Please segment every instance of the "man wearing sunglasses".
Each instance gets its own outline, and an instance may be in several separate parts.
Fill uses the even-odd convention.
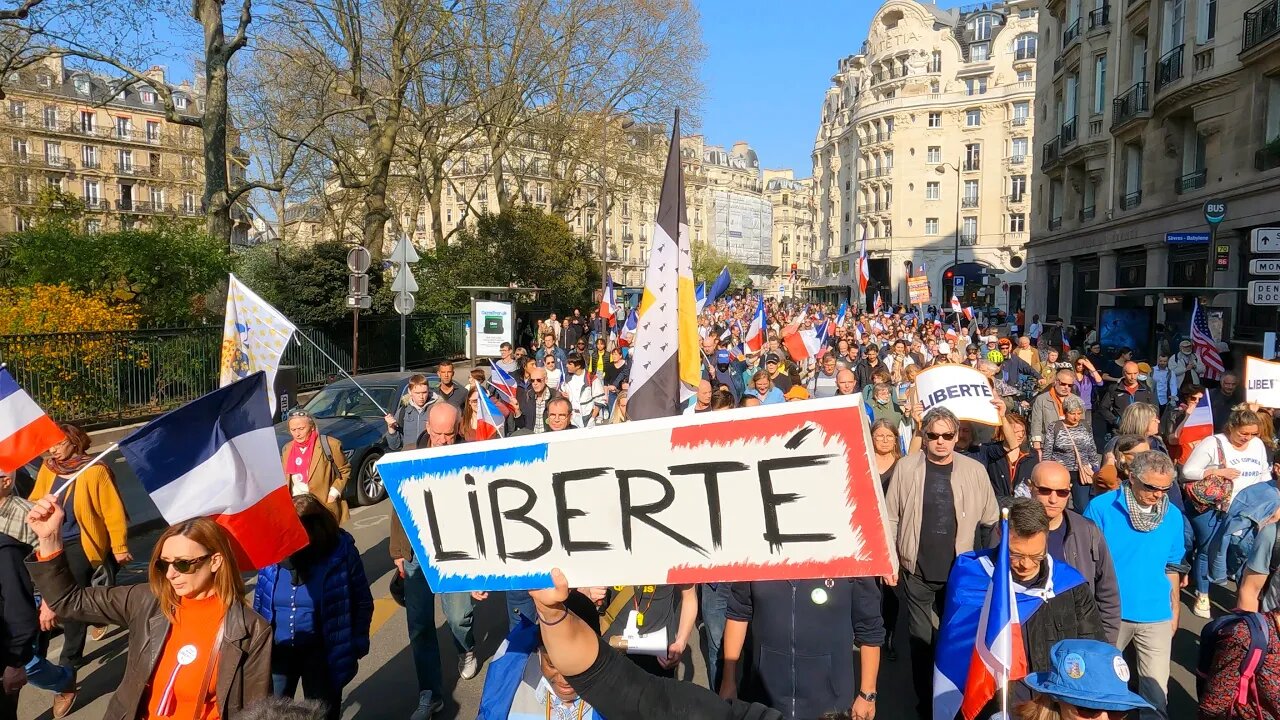
[[[1054,376],[1050,388],[1038,395],[1032,403],[1030,418],[1030,439],[1033,449],[1040,450],[1046,429],[1054,422],[1065,418],[1062,404],[1064,399],[1073,393],[1077,377],[1072,369],[1060,369]]]
[[[999,521],[999,509],[986,469],[980,462],[954,452],[961,424],[952,411],[936,406],[923,415],[920,425],[924,449],[900,459],[893,472],[885,498],[890,537],[894,540],[909,620],[912,673],[920,717],[931,718],[932,708],[933,651],[949,574],[956,556],[974,550],[980,527],[989,529]],[[897,584],[899,578],[893,577],[890,584]]]
[[[1120,597],[1112,558],[1101,532],[1093,522],[1068,508],[1071,492],[1071,473],[1063,464],[1053,461],[1037,463],[1032,472],[1029,485],[1032,496],[1043,507],[1049,522],[1048,551],[1055,561],[1065,562],[1079,571],[1090,584],[1096,600],[1107,642],[1114,644],[1118,639],[1120,624]]]
[[[1130,480],[1117,489],[1095,497],[1083,514],[1098,526],[1112,555],[1120,595],[1121,623],[1117,646],[1122,652],[1129,643],[1135,644],[1140,693],[1155,709],[1142,712],[1142,720],[1164,720],[1168,717],[1166,696],[1169,673],[1172,638],[1177,629],[1177,617],[1174,610],[1179,600],[1181,566],[1186,550],[1183,514],[1168,500],[1168,491],[1174,490],[1175,468],[1169,457],[1157,450],[1136,454],[1130,466]]]

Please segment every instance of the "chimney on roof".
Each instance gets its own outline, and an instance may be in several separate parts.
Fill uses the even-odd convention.
[[[159,85],[165,85],[165,67],[158,65],[153,65],[142,74],[151,81]]]

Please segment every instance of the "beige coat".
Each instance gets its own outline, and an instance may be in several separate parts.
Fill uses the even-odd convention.
[[[901,570],[915,574],[922,520],[925,453],[918,451],[899,460],[894,470],[886,497],[886,504],[890,537],[894,540]],[[957,555],[973,550],[978,525],[994,526],[999,519],[999,507],[985,467],[975,460],[957,453],[953,455],[952,485],[957,524],[955,551]]]
[[[332,464],[321,448],[317,447],[312,453],[307,473],[307,480],[309,491],[334,514],[340,524],[344,524],[349,518],[349,508],[343,494],[350,477],[351,469],[338,440],[328,436],[322,436],[329,445],[332,457]],[[288,467],[288,459],[296,442],[290,439],[282,448],[282,462],[287,482],[295,470]],[[331,501],[329,497],[330,488],[337,490],[337,501]]]

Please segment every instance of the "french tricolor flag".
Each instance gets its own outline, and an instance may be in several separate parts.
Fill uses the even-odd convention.
[[[120,441],[120,449],[165,520],[171,524],[207,515],[229,532],[240,569],[260,569],[283,559],[307,545],[309,539],[295,512],[280,460],[280,451],[272,421],[264,372],[260,371],[161,416]]]
[[[8,370],[0,368],[0,472],[12,473],[54,445],[65,439],[65,435],[59,427],[17,383]]]
[[[960,710],[965,720],[973,720],[996,695],[997,691],[1012,681],[1024,678],[1027,673],[1027,662],[1020,624],[1018,601],[1010,568],[1008,513],[1006,508],[1002,513],[1000,546],[994,555],[990,584],[978,620],[976,636],[967,674],[963,687],[963,697]],[[935,686],[935,714],[938,708]]]
[[[516,392],[519,386],[516,379],[495,362],[491,367],[490,384],[503,402],[513,407],[517,404]]]
[[[485,440],[497,437],[502,437],[502,429],[505,419],[504,413],[498,407],[485,391],[477,392],[479,414],[477,419],[476,440]]]
[[[764,346],[765,338],[765,309],[763,295],[761,295],[758,301],[758,305],[755,313],[748,328],[744,342],[748,350],[752,352],[758,352]]]
[[[1185,463],[1195,445],[1213,434],[1213,416],[1207,393],[1201,393],[1198,403],[1188,414],[1185,420],[1178,428],[1175,433],[1179,443],[1181,463]]]
[[[956,313],[959,314],[963,312],[962,307],[960,301],[958,297],[953,295],[950,304],[951,310]]]

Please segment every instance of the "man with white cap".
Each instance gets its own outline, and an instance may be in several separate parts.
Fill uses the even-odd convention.
[[[1185,382],[1200,385],[1205,369],[1203,362],[1193,351],[1193,342],[1189,339],[1184,339],[1180,342],[1178,352],[1169,359],[1168,366],[1172,374],[1172,391],[1175,395]],[[1191,380],[1185,380],[1189,374]]]

